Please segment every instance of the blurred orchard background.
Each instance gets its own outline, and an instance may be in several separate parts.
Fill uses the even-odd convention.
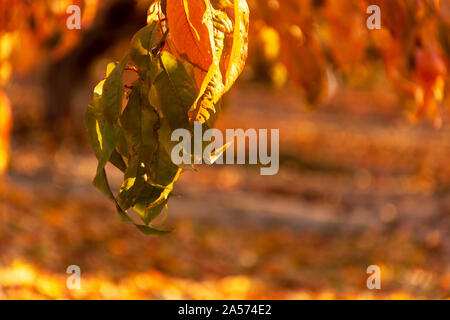
[[[280,173],[275,176],[260,176],[257,166],[199,166],[197,172],[184,172],[174,191],[181,196],[169,204],[169,224],[176,230],[168,236],[146,237],[120,221],[112,204],[91,185],[97,162],[88,145],[84,127],[84,113],[96,83],[103,78],[107,62],[121,59],[133,34],[145,25],[149,0],[0,0],[0,166],[3,174],[0,180],[0,299],[148,299],[230,299],[339,299],[450,298],[450,97],[450,0],[248,0],[251,16],[249,57],[246,69],[234,89],[224,99],[224,111],[217,125],[221,128],[280,128]],[[70,265],[81,266],[82,290],[67,290],[65,270]],[[66,9],[74,3],[82,8],[81,30],[68,30]],[[381,290],[368,291],[366,268],[373,264],[381,266]],[[381,8],[381,30],[368,30],[366,7],[375,4]],[[120,185],[119,172],[111,181]]]

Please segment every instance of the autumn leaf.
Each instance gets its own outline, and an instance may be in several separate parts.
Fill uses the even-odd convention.
[[[172,41],[179,55],[184,58],[195,66],[205,71],[209,69],[213,59],[210,38],[210,34],[208,28],[204,22],[204,15],[206,8],[204,0],[172,0],[167,2],[167,19]]]
[[[159,22],[163,17],[164,13],[163,14],[162,4],[160,0],[152,0],[152,2],[149,7],[147,13],[147,24],[151,24],[155,22]]]
[[[214,39],[214,51],[213,62],[209,69],[207,74],[204,79],[201,87],[199,96],[189,111],[189,119],[191,122],[196,121],[205,122],[209,119],[211,114],[216,112],[215,106],[221,98],[232,86],[242,71],[247,58],[248,46],[249,8],[245,0],[235,0],[233,5],[234,25],[230,20],[226,12],[226,6],[221,10],[210,7],[206,12],[211,16]]]
[[[248,54],[248,41],[249,19],[249,9],[245,0],[234,0],[234,15],[235,20],[234,25],[233,42],[230,55],[225,64],[226,68],[226,73],[224,77],[225,85],[225,92],[229,90],[243,70]]]

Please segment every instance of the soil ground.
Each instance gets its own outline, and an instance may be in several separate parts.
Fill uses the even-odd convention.
[[[181,197],[170,199],[168,225],[175,229],[170,235],[156,238],[142,235],[132,226],[121,223],[112,204],[90,184],[97,164],[90,150],[76,151],[66,148],[52,155],[35,143],[13,140],[11,168],[0,184],[0,298],[61,298],[114,299],[118,298],[191,299],[263,299],[358,298],[367,299],[408,298],[450,298],[450,173],[450,128],[437,130],[425,123],[412,125],[399,110],[398,102],[388,93],[376,94],[359,91],[342,92],[321,108],[310,112],[302,108],[296,94],[290,91],[274,92],[260,85],[241,85],[228,97],[223,116],[218,124],[218,128],[280,128],[280,172],[274,176],[259,176],[259,166],[199,166],[197,172],[184,172],[174,191]],[[82,269],[82,289],[70,291],[66,287],[66,267],[77,264]],[[381,290],[367,290],[368,265],[381,266]],[[120,183],[120,177],[116,171],[112,176],[113,185]]]

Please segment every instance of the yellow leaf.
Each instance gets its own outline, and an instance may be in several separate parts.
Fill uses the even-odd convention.
[[[245,0],[234,0],[234,13],[235,17],[232,49],[229,60],[227,64],[226,74],[224,78],[225,82],[225,92],[229,90],[243,70],[248,53],[248,40],[249,18],[249,9]]]
[[[154,22],[159,22],[164,16],[161,6],[161,1],[159,0],[152,2],[147,12],[147,24],[151,24]]]
[[[248,34],[249,12],[248,6],[245,0],[235,0],[233,5],[234,7],[234,26],[227,15],[225,10],[218,10],[211,7],[207,7],[207,14],[211,16],[209,20],[213,22],[207,25],[214,36],[213,61],[203,81],[198,97],[188,113],[190,121],[199,121],[203,123],[209,119],[211,112],[215,113],[215,104],[220,100],[224,93],[228,91],[236,80],[242,71],[247,57],[248,47]],[[225,45],[225,43],[230,43],[230,45]]]

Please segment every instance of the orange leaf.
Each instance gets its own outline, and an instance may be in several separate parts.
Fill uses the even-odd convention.
[[[207,72],[212,62],[213,58],[208,28],[203,22],[203,18],[206,8],[204,0],[171,0],[167,2],[167,12],[168,24],[173,44],[180,55],[192,64]]]

